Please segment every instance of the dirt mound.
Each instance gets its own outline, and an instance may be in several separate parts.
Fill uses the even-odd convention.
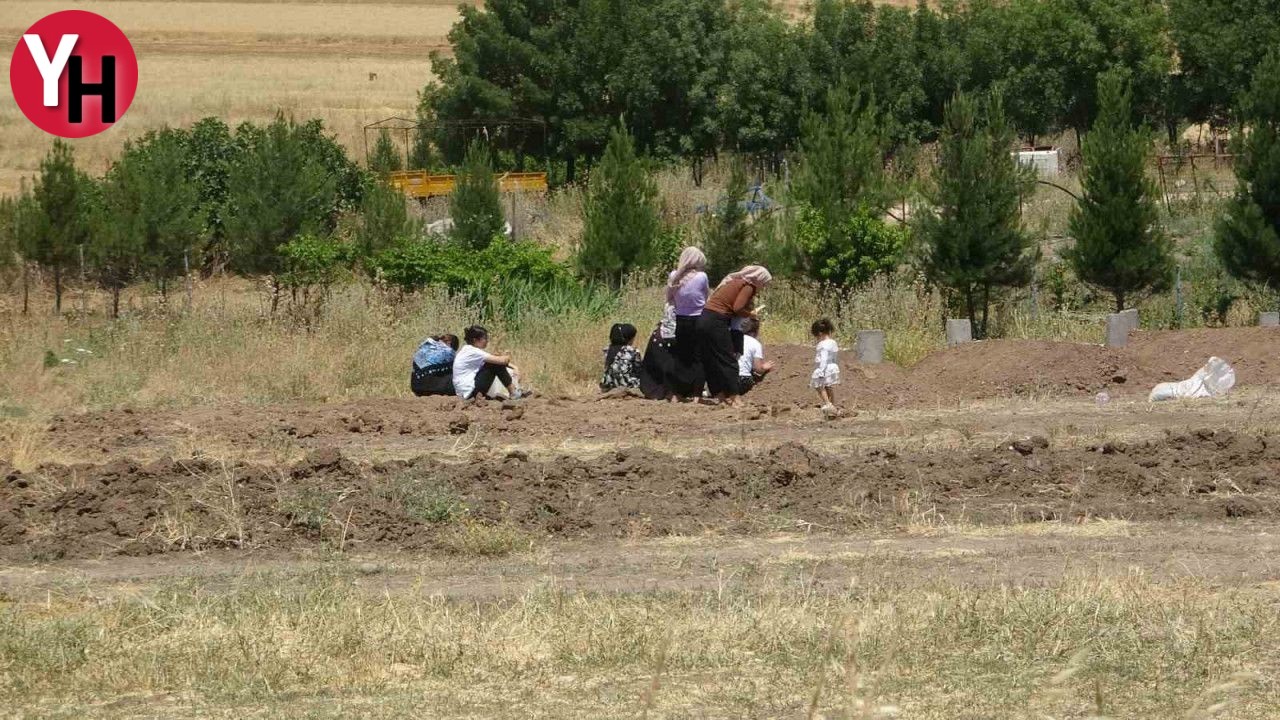
[[[1212,356],[1222,357],[1234,366],[1239,386],[1280,385],[1280,331],[1273,328],[1205,328],[1179,331],[1141,332],[1134,335],[1129,346],[1120,353],[1127,360],[1131,373],[1129,382],[1147,390],[1156,383],[1188,378]]]
[[[1159,382],[1186,379],[1215,354],[1234,364],[1240,386],[1280,384],[1280,331],[1263,328],[1229,328],[1135,333],[1128,348],[1114,350],[1091,344],[1032,340],[990,340],[955,346],[931,354],[908,370],[891,364],[868,366],[858,364],[851,350],[842,353],[842,385],[838,393],[855,407],[892,408],[1015,396],[1088,396],[1105,389],[1114,394],[1143,394]],[[814,351],[806,346],[785,345],[766,347],[766,354],[778,363],[778,370],[750,396],[766,403],[810,402],[812,392],[808,386]]]
[[[142,465],[126,461],[92,465],[46,467],[29,475],[5,468],[0,474],[0,558],[19,559],[150,553],[219,547],[286,548],[311,546],[432,548],[461,523],[513,525],[533,535],[579,537],[768,532],[784,529],[846,530],[857,527],[959,521],[994,523],[1103,516],[1138,519],[1280,517],[1280,436],[1253,437],[1222,431],[1201,431],[1149,443],[1055,450],[1042,438],[1015,439],[987,451],[907,453],[880,450],[853,457],[825,455],[792,442],[762,454],[733,453],[679,458],[648,450],[617,450],[596,458],[562,457],[533,462],[519,450],[453,465],[429,458],[364,466],[325,449],[290,467],[163,461]]]

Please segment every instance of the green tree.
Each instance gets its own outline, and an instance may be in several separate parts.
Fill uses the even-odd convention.
[[[438,162],[433,135],[429,129],[435,119],[430,97],[426,93],[420,92],[416,113],[417,129],[413,131],[413,141],[406,159],[406,170],[432,170],[437,166]]]
[[[803,121],[800,145],[800,161],[794,188],[795,197],[818,211],[833,230],[859,208],[866,208],[873,212],[883,212],[888,205],[884,169],[884,143],[876,117],[875,106],[860,95],[854,95],[843,89],[833,89],[827,93],[824,113],[810,112]]]
[[[1215,249],[1229,273],[1243,281],[1262,286],[1272,293],[1280,293],[1280,52],[1272,51],[1257,69],[1249,94],[1242,99],[1238,113],[1240,128],[1237,134],[1237,190],[1217,228]]]
[[[93,181],[76,167],[71,146],[59,139],[54,141],[52,148],[42,161],[32,195],[39,215],[29,233],[24,231],[28,242],[22,250],[25,257],[52,271],[55,285],[55,312],[61,313],[64,273],[71,267],[80,250],[88,242],[93,206]]]
[[[982,107],[968,94],[958,93],[947,107],[939,147],[939,160],[934,187],[929,194],[930,209],[920,214],[921,264],[931,281],[949,291],[972,320],[976,337],[987,337],[991,296],[1002,288],[1023,286],[1029,283],[1036,258],[1035,245],[1019,224],[1019,196],[1029,191],[1033,182],[1028,170],[1018,165],[1011,153],[1016,138],[998,96],[991,97]]]
[[[900,256],[899,237],[876,226],[888,206],[887,182],[884,167],[884,141],[873,104],[842,89],[833,89],[827,93],[825,113],[810,112],[802,126],[800,164],[795,184],[795,197],[802,203],[797,222],[797,237],[804,253],[809,274],[815,278],[840,284],[860,284],[882,269],[895,263]]]
[[[238,148],[226,123],[219,118],[207,117],[196,122],[185,134],[187,148],[186,159],[188,176],[198,189],[199,205],[205,228],[204,234],[208,243],[205,251],[225,257],[225,215],[227,211],[229,170]]]
[[[788,22],[776,5],[765,0],[742,0],[728,4],[729,24],[724,36],[724,67],[716,94],[718,99],[714,123],[721,133],[723,146],[740,153],[778,155],[795,145],[804,108],[812,95],[815,82],[805,55],[805,37],[808,30]]]
[[[369,160],[369,170],[377,174],[382,175],[403,169],[401,154],[394,142],[388,130],[383,129],[378,134],[374,149]]]
[[[169,280],[186,272],[190,262],[194,261],[206,228],[206,217],[202,211],[200,186],[188,174],[188,141],[182,132],[167,129],[149,133],[136,143],[126,143],[120,157],[104,178],[103,204],[107,217],[104,235],[115,235],[97,239],[118,249],[138,243],[137,266],[156,282],[162,294],[166,294]]]
[[[1173,269],[1172,244],[1161,227],[1155,197],[1156,189],[1146,170],[1153,151],[1150,131],[1133,125],[1130,90],[1124,76],[1117,72],[1109,72],[1098,78],[1100,114],[1082,144],[1083,168],[1081,176],[1082,196],[1070,215],[1070,231],[1076,242],[1065,254],[1080,279],[1113,295],[1117,312],[1125,309],[1127,300],[1134,294],[1163,288],[1168,282]]]
[[[0,197],[0,270],[6,270],[12,266],[18,254],[20,225],[18,217],[20,210],[19,197]]]
[[[319,319],[332,287],[343,276],[346,247],[333,237],[312,235],[304,233],[292,239],[280,247],[283,269],[280,282],[291,291],[291,307],[308,325]]]
[[[845,217],[836,228],[829,228],[823,216],[811,206],[801,205],[796,229],[796,238],[808,261],[810,275],[817,279],[843,286],[854,287],[864,284],[878,274],[890,272],[896,268],[906,248],[908,233],[904,228],[890,225],[879,217],[862,208]]]
[[[636,154],[632,138],[623,126],[615,128],[601,161],[592,173],[584,205],[584,230],[577,258],[581,273],[589,279],[605,282],[615,287],[620,285],[627,271],[648,266],[654,259],[656,240],[661,226],[657,208],[657,186]]]
[[[718,206],[707,213],[702,221],[700,245],[708,257],[706,271],[713,286],[726,275],[744,266],[752,254],[752,228],[747,211],[743,204],[748,192],[749,181],[745,168],[740,160],[735,159],[730,162],[730,176],[725,195]]]
[[[355,236],[358,251],[361,258],[367,258],[393,244],[398,240],[415,234],[415,227],[409,215],[405,196],[397,189],[379,180],[374,180],[371,188],[365,192],[360,213],[359,223]]]
[[[1280,0],[1170,0],[1168,4],[1173,38],[1177,45],[1179,72],[1175,77],[1178,100],[1182,102],[1182,114],[1194,122],[1209,122],[1218,127],[1228,126],[1239,96],[1249,90],[1251,79],[1266,49],[1280,45]]]
[[[452,235],[453,240],[474,250],[482,250],[503,232],[504,221],[498,185],[493,172],[488,146],[476,139],[469,148],[464,163],[456,177],[454,189],[450,199],[450,212],[454,227]]]
[[[240,148],[228,171],[228,207],[225,223],[234,268],[243,273],[265,273],[273,276],[272,312],[279,306],[279,274],[283,269],[280,247],[302,233],[327,234],[332,228],[341,201],[339,182],[323,157],[318,157],[311,137],[298,125],[289,120],[279,118],[265,129],[244,124],[237,129],[236,142]]]

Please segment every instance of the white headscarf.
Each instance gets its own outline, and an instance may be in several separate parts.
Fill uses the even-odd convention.
[[[666,292],[666,299],[669,304],[674,302],[676,290],[693,274],[703,270],[706,264],[706,256],[698,247],[685,247],[680,256],[677,268],[670,278]]]
[[[698,247],[685,247],[680,256],[677,267],[668,284],[669,287],[679,287],[687,276],[695,272],[705,269],[706,261],[705,254]]]
[[[739,279],[743,280],[757,289],[767,286],[772,280],[772,275],[768,269],[759,265],[749,265],[736,272],[727,275],[721,283],[721,286],[732,279]]]

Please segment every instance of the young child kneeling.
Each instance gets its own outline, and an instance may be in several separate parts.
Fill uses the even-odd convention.
[[[638,349],[633,345],[638,331],[632,324],[614,324],[611,329],[609,339],[610,345],[605,351],[604,370],[600,384],[601,390],[606,392],[620,388],[639,388],[642,357]]]
[[[760,324],[757,318],[748,317],[742,319],[740,323],[740,329],[742,333],[743,348],[738,360],[739,366],[739,395],[745,395],[757,384],[763,381],[765,377],[774,367],[773,363],[765,361],[762,343],[758,339],[759,328]]]
[[[453,383],[457,396],[464,399],[469,399],[478,395],[489,398],[494,381],[500,382],[507,390],[512,399],[518,399],[522,396],[513,378],[513,374],[518,372],[508,356],[491,355],[485,351],[488,343],[488,334],[486,329],[480,326],[471,326],[464,331],[464,339],[466,344],[456,355],[453,365]]]
[[[836,414],[838,410],[835,405],[833,388],[840,383],[840,369],[838,363],[838,345],[831,335],[835,330],[830,320],[823,318],[814,322],[811,327],[811,331],[816,340],[815,369],[811,376],[811,387],[817,391],[821,404],[821,410],[827,414]]]

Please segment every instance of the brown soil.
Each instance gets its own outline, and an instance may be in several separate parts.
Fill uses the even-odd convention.
[[[287,549],[321,544],[355,550],[433,548],[459,523],[423,520],[422,487],[446,488],[479,523],[511,525],[534,537],[634,537],[710,533],[754,534],[789,529],[836,531],[943,522],[1003,523],[1112,516],[1138,520],[1280,517],[1280,438],[1207,430],[1129,446],[1110,443],[1091,449],[1053,449],[1043,437],[1012,441],[986,451],[901,453],[881,451],[836,458],[790,442],[762,454],[732,453],[678,458],[648,450],[616,450],[595,458],[564,456],[536,462],[518,451],[475,458],[465,464],[445,464],[432,457],[362,466],[330,448],[289,467],[168,460],[143,465],[123,460],[98,465],[50,466],[30,474],[5,469],[0,480],[0,559],[47,559],[226,547]]]
[[[674,405],[634,399],[540,398],[522,402],[519,412],[504,411],[497,403],[461,404],[452,398],[374,398],[330,404],[226,405],[165,410],[116,410],[53,418],[43,439],[63,458],[98,462],[116,457],[285,456],[334,447],[354,457],[411,457],[432,451],[504,446],[554,447],[568,439],[590,446],[612,443],[722,446],[752,441],[774,444],[790,439],[809,445],[854,438],[866,441],[923,429],[897,420],[850,414],[834,422],[823,422],[808,384],[813,350],[804,346],[769,346],[765,351],[780,367],[745,398],[752,408],[741,414],[699,405]],[[968,407],[973,401],[1025,397],[1040,399],[1090,398],[1104,388],[1118,399],[1143,400],[1154,383],[1188,377],[1214,353],[1236,366],[1239,392],[1257,392],[1280,381],[1280,332],[1266,329],[1217,329],[1136,334],[1131,347],[1119,351],[1085,344],[1008,340],[980,342],[939,351],[909,370],[892,364],[865,366],[853,362],[852,352],[845,352],[843,380],[837,398],[848,410],[886,411]],[[968,425],[962,432],[989,435],[1054,431],[1050,426],[1026,426],[1027,419],[1006,415]],[[1189,419],[1179,414],[1142,414],[1106,420],[1130,428],[1186,430]],[[1093,425],[1105,419],[1091,406],[1080,416],[1059,415],[1060,425]]]
[[[1212,356],[1222,357],[1236,367],[1238,387],[1280,384],[1280,331],[1263,328],[1229,328],[1135,333],[1128,348],[1114,350],[1091,344],[1025,340],[992,340],[958,346],[931,354],[909,370],[892,365],[858,366],[851,349],[841,353],[845,371],[839,392],[857,407],[914,407],[931,404],[1024,395],[1092,395],[1104,389],[1114,395],[1145,395],[1159,382],[1187,379]],[[771,403],[809,400],[808,378],[814,352],[803,346],[766,347],[766,354],[779,362],[779,370],[752,395],[760,402]]]

